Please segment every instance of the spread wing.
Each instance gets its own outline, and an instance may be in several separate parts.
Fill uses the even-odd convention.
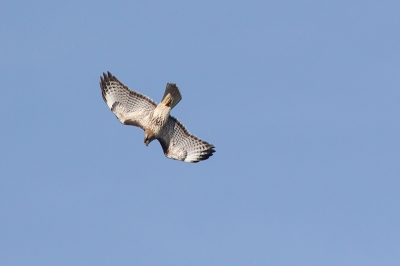
[[[163,129],[158,139],[163,149],[165,156],[169,158],[183,161],[195,163],[207,159],[213,155],[215,146],[208,143],[189,133],[187,129],[174,117],[170,116]]]
[[[155,108],[158,105],[148,97],[138,92],[130,90],[129,88],[122,83],[114,76],[109,71],[108,74],[103,73],[101,77],[100,86],[103,99],[110,109],[123,124],[138,126],[144,129],[146,122],[146,118]]]

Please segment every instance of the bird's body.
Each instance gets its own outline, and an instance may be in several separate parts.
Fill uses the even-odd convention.
[[[184,126],[176,119],[170,115],[170,111],[182,98],[178,88],[176,84],[168,83],[162,100],[158,105],[148,97],[131,90],[119,81],[109,72],[102,75],[100,85],[104,101],[122,124],[141,127],[145,132],[144,143],[147,145],[156,138],[159,141],[163,149],[165,155],[169,158],[175,159],[187,162],[196,162],[208,159],[215,151],[214,146],[190,134]]]

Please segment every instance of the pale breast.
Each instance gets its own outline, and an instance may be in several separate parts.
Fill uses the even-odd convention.
[[[157,137],[162,128],[166,123],[169,117],[169,115],[171,108],[161,104],[154,109],[151,119],[150,117],[150,121],[149,125]]]

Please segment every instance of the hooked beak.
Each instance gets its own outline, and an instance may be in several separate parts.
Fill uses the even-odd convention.
[[[146,131],[144,138],[144,142],[147,147],[149,144],[154,138],[152,135],[147,132]]]

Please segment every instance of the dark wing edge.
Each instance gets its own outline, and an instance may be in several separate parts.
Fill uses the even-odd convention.
[[[109,72],[107,74],[103,73],[103,76],[100,77],[100,86],[102,93],[102,97],[104,101],[120,122],[126,125],[131,125],[140,127],[144,129],[142,118],[149,114],[158,105],[148,97],[138,92],[131,90]]]
[[[215,146],[207,142],[202,140],[194,135],[190,134],[183,124],[179,122],[176,118],[170,116],[164,128],[162,133],[162,137],[158,138],[163,150],[166,157],[187,162],[194,163],[205,160],[212,156],[215,151]]]
[[[153,100],[146,96],[136,91],[131,90],[114,76],[109,72],[103,74],[103,76],[100,76],[100,86],[102,93],[102,97],[104,101],[108,106],[110,110],[115,102],[119,102],[127,111],[148,110],[153,110],[157,105]]]

